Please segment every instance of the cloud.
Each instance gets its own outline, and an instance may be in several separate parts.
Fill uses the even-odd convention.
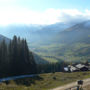
[[[90,10],[87,9],[82,12],[76,9],[53,9],[53,8],[46,10],[42,12],[33,11],[25,8],[4,8],[0,9],[0,25],[16,24],[43,24],[41,25],[46,24],[53,24],[59,22],[64,22],[77,21],[90,19]]]

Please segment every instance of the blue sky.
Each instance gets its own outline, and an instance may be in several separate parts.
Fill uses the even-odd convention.
[[[77,9],[81,10],[86,9],[90,9],[90,0],[0,0],[0,6],[3,7],[23,7],[28,8],[34,10],[42,11],[48,9],[48,8],[61,9]]]
[[[0,13],[1,11],[0,19],[0,23],[1,25],[16,24],[51,24],[64,21],[68,21],[68,19],[69,17],[69,20],[76,19],[76,20],[80,18],[81,19],[85,18],[84,19],[88,18],[89,20],[90,16],[90,0],[0,0]]]
[[[86,8],[90,9],[90,0],[26,0],[26,4],[24,0],[22,4],[23,5],[25,5],[25,7],[29,7],[32,9],[37,10],[44,10],[49,8],[60,9],[80,9],[78,10],[88,9]],[[30,6],[31,6],[32,7],[30,7]]]
[[[7,7],[23,7],[28,8],[34,10],[42,11],[49,8],[60,9],[68,9],[66,8],[70,9],[73,8],[71,9],[75,9],[76,8],[80,10],[87,9],[87,8],[90,9],[90,0],[0,0],[0,6]]]

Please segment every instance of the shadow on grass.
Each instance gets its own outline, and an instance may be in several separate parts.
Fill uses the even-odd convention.
[[[24,78],[13,80],[13,81],[16,85],[20,85],[29,86],[32,84],[35,84],[35,81],[39,81],[44,79],[39,76],[34,76],[36,77],[29,77],[31,78],[27,77],[29,78]],[[5,81],[6,84],[9,85],[7,84],[12,84],[11,81]]]

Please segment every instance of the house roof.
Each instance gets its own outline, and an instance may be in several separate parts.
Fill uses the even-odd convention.
[[[76,68],[80,69],[86,66],[82,64],[78,64],[77,63]]]
[[[68,67],[64,67],[64,70],[67,71],[68,71]]]
[[[68,65],[68,69],[69,67],[70,71],[74,71],[78,69],[77,68],[71,65]]]
[[[90,71],[90,66],[87,66],[82,64],[78,64],[75,66],[69,65],[66,67],[64,67],[65,72],[66,71],[69,71],[70,69],[71,72],[82,69],[83,67],[84,69],[84,67],[89,69]]]
[[[72,66],[70,67],[70,71],[74,71],[77,70],[76,67]]]

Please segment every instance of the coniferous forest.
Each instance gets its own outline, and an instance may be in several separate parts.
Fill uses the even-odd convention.
[[[15,76],[20,75],[25,75],[32,74],[43,73],[56,72],[63,71],[64,66],[68,65],[63,61],[60,63],[49,63],[49,62],[45,64],[36,64],[36,62],[32,52],[30,51],[28,47],[27,42],[25,39],[20,39],[20,37],[14,36],[12,40],[11,39],[9,43],[7,43],[4,39],[1,43],[0,41],[0,78],[5,77]]]
[[[27,44],[26,40],[22,39],[21,41],[20,37],[16,38],[18,37],[14,36],[12,41],[11,39],[10,42],[7,44],[4,39],[0,44],[0,77],[5,77],[19,75],[29,74],[33,74],[37,73],[36,66],[36,64],[33,57],[32,52],[30,52]]]
[[[64,61],[59,62],[55,63],[50,63],[50,62],[43,64],[37,64],[35,59],[34,57],[34,53],[32,53],[28,47],[27,42],[25,39],[20,39],[20,37],[14,36],[13,39],[8,42],[8,44],[4,39],[1,43],[0,41],[0,78],[5,77],[15,76],[22,75],[37,74],[43,73],[47,73],[62,72],[64,71],[64,67],[70,64],[71,63],[68,63]]]

